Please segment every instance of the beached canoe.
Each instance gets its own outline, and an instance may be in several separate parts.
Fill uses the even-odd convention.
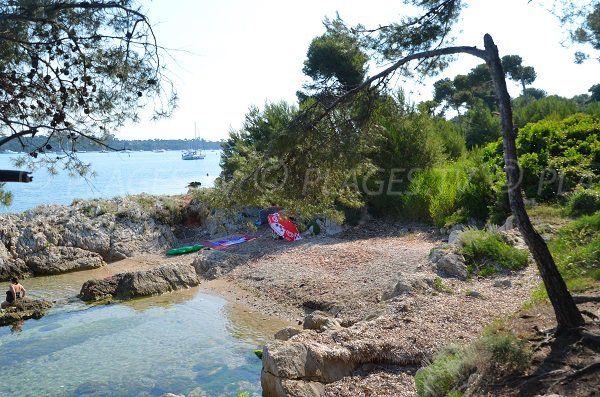
[[[206,247],[203,246],[205,245],[195,244],[197,245],[185,246],[171,249],[166,252],[167,255],[179,255],[198,251]]]

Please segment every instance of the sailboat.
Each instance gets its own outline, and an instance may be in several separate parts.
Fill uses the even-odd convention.
[[[182,159],[185,160],[195,160],[204,159],[205,155],[201,149],[188,149],[182,152]],[[196,123],[194,123],[194,141],[198,140],[197,139],[196,132]]]

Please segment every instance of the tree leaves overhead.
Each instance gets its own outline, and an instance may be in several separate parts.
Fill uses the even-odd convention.
[[[357,86],[363,81],[366,71],[366,64],[368,57],[360,47],[358,40],[344,24],[339,17],[331,21],[327,19],[325,21],[326,33],[313,39],[308,49],[307,58],[304,64],[303,72],[321,86],[328,86],[337,91],[347,91]],[[307,85],[310,90],[315,85]]]
[[[38,134],[61,141],[60,149],[73,166],[78,163],[74,155],[79,137],[100,141],[128,121],[137,121],[141,108],[153,109],[154,118],[169,115],[173,108],[175,96],[170,83],[163,77],[164,67],[160,61],[161,49],[157,44],[149,21],[132,0],[98,1],[11,0],[0,2],[0,122],[1,144],[17,138],[35,163],[48,166],[57,159],[39,155],[48,150],[46,145],[31,147],[27,139]],[[77,173],[85,168],[75,166]]]

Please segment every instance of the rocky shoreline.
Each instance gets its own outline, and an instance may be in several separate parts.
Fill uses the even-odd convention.
[[[448,266],[440,266],[440,256],[431,250],[446,243],[448,236],[430,228],[373,221],[362,226],[342,229],[337,226],[334,233],[311,236],[294,243],[272,239],[267,227],[255,231],[256,240],[222,251],[214,250],[185,255],[172,260],[162,255],[166,249],[202,238],[234,231],[240,220],[228,220],[220,215],[206,217],[183,232],[154,218],[139,200],[129,198],[107,201],[83,201],[70,206],[45,206],[17,215],[4,215],[0,233],[0,279],[13,274],[30,275],[52,274],[104,266],[122,259],[150,253],[158,257],[155,265],[112,275],[104,279],[87,281],[82,287],[80,297],[86,301],[119,300],[158,294],[198,285],[259,312],[284,319],[297,326],[280,332],[264,349],[261,382],[265,396],[415,396],[414,372],[442,346],[452,342],[464,343],[473,339],[494,319],[514,312],[529,298],[531,290],[539,281],[533,268],[488,279],[469,279],[448,271]]]

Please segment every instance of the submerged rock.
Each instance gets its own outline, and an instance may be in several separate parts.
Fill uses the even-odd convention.
[[[193,266],[189,264],[178,264],[176,265],[161,266],[150,270],[121,273],[104,279],[96,280],[89,280],[84,283],[80,292],[80,298],[85,301],[94,301],[112,298],[123,300],[146,296],[157,295],[181,289],[197,286],[200,282]]]
[[[25,297],[23,299],[19,299],[11,305],[0,309],[0,326],[9,325],[24,320],[33,318],[36,319],[43,317],[52,306],[51,302],[44,300],[38,300]]]

